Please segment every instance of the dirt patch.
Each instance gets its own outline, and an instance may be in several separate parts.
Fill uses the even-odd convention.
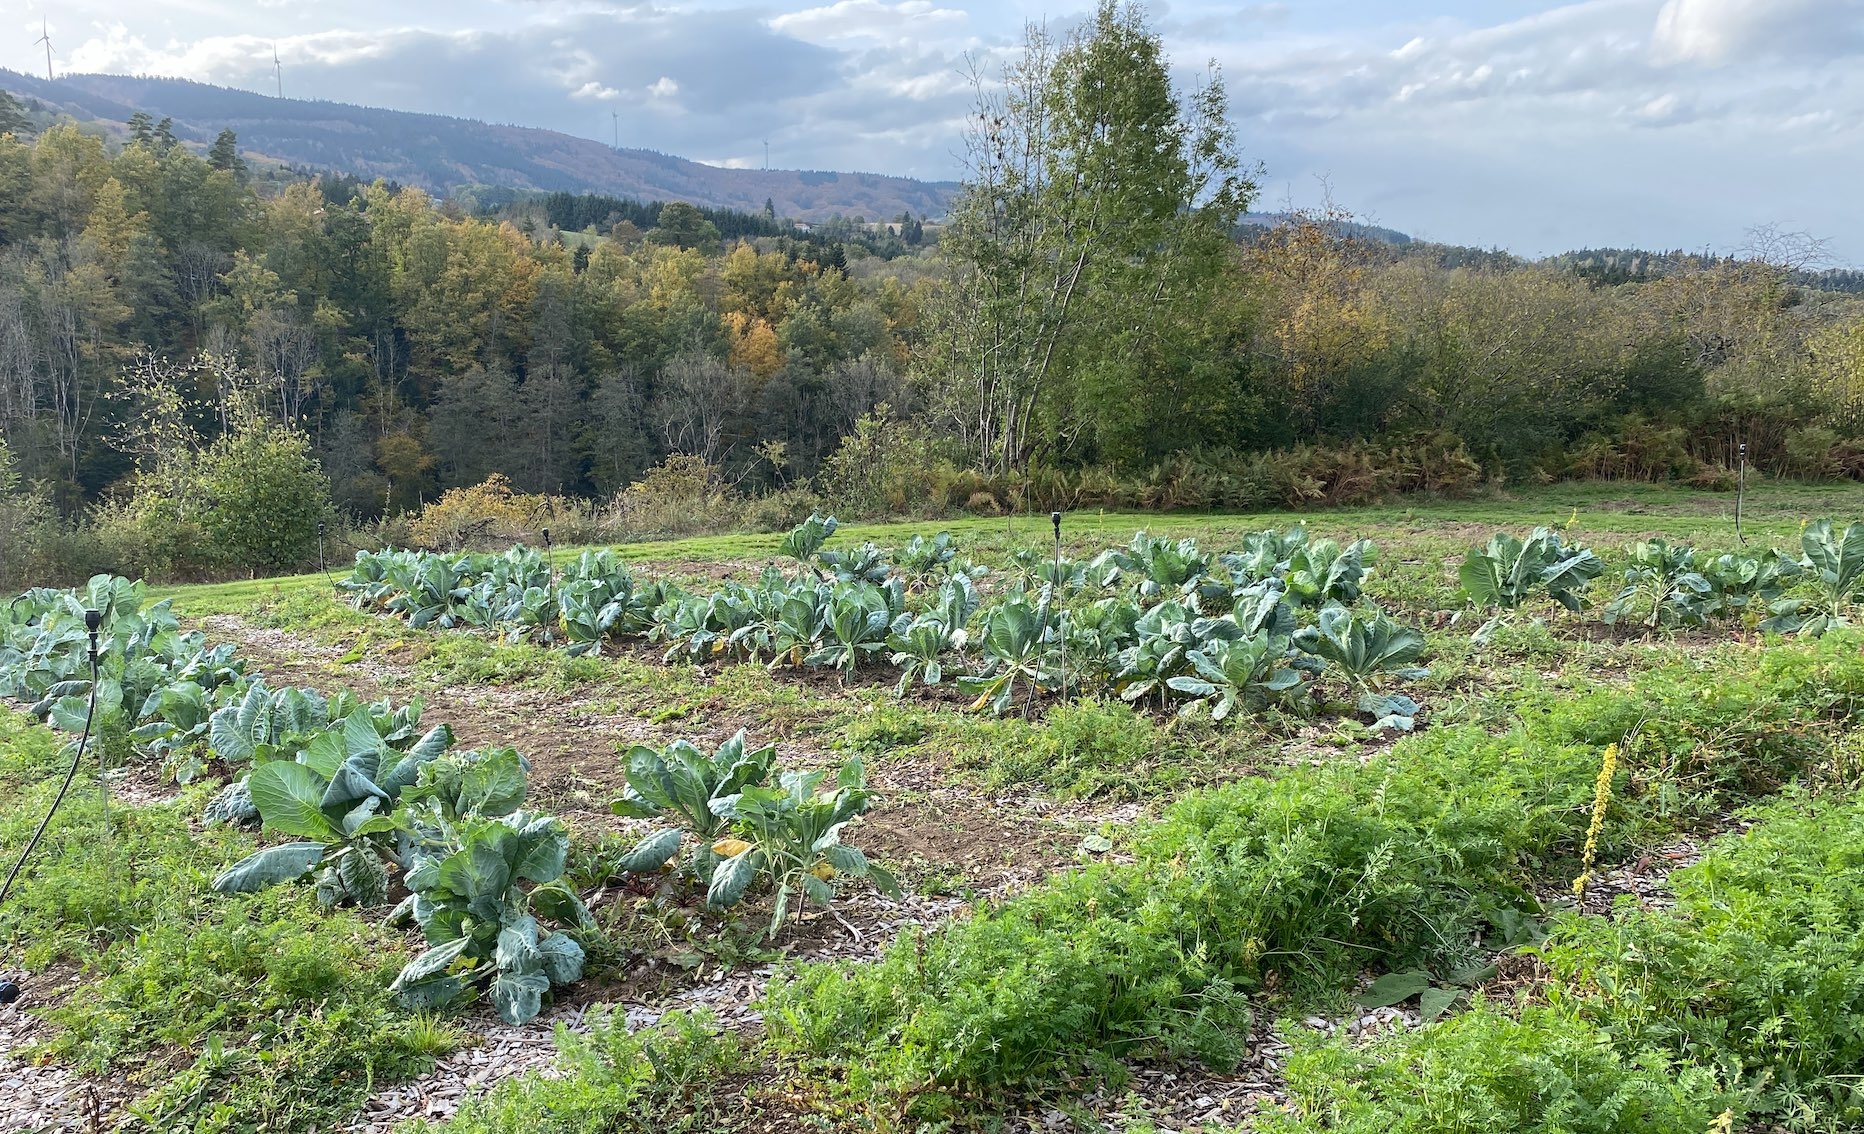
[[[137,1094],[119,1078],[89,1079],[62,1065],[31,1062],[18,1053],[50,1038],[51,1030],[35,1013],[64,1001],[78,991],[80,984],[77,971],[66,969],[36,974],[13,973],[5,974],[20,983],[24,993],[14,1004],[0,1008],[0,1131],[109,1131],[121,1128],[126,1119],[124,1107]]]
[[[620,752],[635,743],[654,742],[653,728],[646,722],[612,708],[601,699],[574,693],[551,693],[520,686],[445,685],[421,678],[411,667],[377,655],[346,664],[343,650],[278,630],[252,626],[233,616],[214,616],[201,621],[212,638],[237,642],[241,653],[272,687],[306,686],[327,695],[344,688],[370,700],[390,698],[400,703],[421,697],[424,723],[450,725],[461,748],[511,746],[530,759],[534,806],[553,811],[578,826],[593,831],[618,829],[608,803],[619,792]]]

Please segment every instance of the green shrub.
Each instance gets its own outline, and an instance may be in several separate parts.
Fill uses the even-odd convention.
[[[254,571],[277,571],[311,562],[316,554],[318,527],[333,518],[329,481],[312,454],[309,438],[294,430],[254,426],[218,439],[203,456],[201,489],[207,494],[203,526],[219,561]]]
[[[43,493],[25,488],[22,484],[12,456],[4,441],[0,439],[0,589],[23,589],[30,583],[42,582],[46,549],[41,546],[44,535],[55,523],[51,502]]]
[[[737,507],[731,488],[723,482],[721,470],[695,455],[673,454],[659,465],[646,471],[641,479],[615,495],[606,521],[614,530],[631,538],[669,537],[720,529],[727,526]]]

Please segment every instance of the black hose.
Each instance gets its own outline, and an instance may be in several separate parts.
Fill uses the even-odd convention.
[[[85,723],[70,765],[56,797],[0,888],[0,905],[4,904],[21,871],[39,843],[74,781],[88,743],[93,724],[99,675],[97,633],[101,618],[98,612],[86,611],[86,620],[90,638],[89,658],[91,679]],[[18,999],[21,989],[13,981],[0,981],[0,1005],[9,1004]]]

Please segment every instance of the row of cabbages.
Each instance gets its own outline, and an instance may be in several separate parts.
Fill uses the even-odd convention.
[[[477,627],[564,645],[578,654],[627,638],[663,643],[667,660],[724,657],[781,667],[831,667],[849,675],[869,663],[894,667],[902,696],[915,685],[956,684],[979,708],[1001,713],[1046,693],[1101,694],[1207,709],[1214,719],[1271,706],[1306,711],[1341,693],[1377,727],[1411,728],[1419,706],[1387,688],[1392,681],[1419,678],[1424,638],[1363,601],[1362,585],[1376,553],[1368,541],[1310,540],[1302,529],[1252,533],[1234,553],[1211,555],[1189,539],[1172,541],[1139,533],[1129,545],[1083,560],[1019,554],[999,579],[959,559],[948,535],[918,537],[891,553],[868,543],[847,552],[823,548],[837,522],[815,516],[786,536],[780,549],[794,569],[766,568],[754,583],[727,581],[706,594],[638,576],[609,551],[584,552],[557,574],[539,552],[521,547],[501,554],[359,553],[352,575],[339,583],[361,608],[402,615],[417,627]]]
[[[99,575],[80,593],[39,588],[18,596],[0,612],[0,694],[53,727],[76,734],[84,727],[92,695],[85,611],[101,614],[93,735],[105,751],[127,739],[185,781],[200,773],[211,753],[239,774],[205,809],[207,822],[253,823],[298,841],[263,848],[214,879],[222,893],[244,892],[287,881],[311,880],[325,904],[382,905],[391,893],[391,871],[400,872],[409,895],[398,911],[418,920],[431,947],[403,970],[396,987],[411,1006],[432,1006],[485,989],[501,1016],[514,1023],[534,1017],[550,987],[579,977],[584,953],[572,935],[543,927],[539,915],[564,927],[587,924],[588,914],[561,881],[569,835],[557,818],[520,811],[528,790],[526,764],[512,748],[458,752],[447,725],[420,730],[421,704],[365,703],[345,692],[327,699],[311,689],[269,689],[227,645],[208,647],[199,632],[183,632],[166,601],[150,604],[143,583]]]
[[[753,583],[726,581],[706,593],[639,577],[609,551],[585,552],[557,573],[543,555],[521,546],[503,554],[362,553],[342,587],[361,608],[402,615],[417,627],[475,627],[567,646],[575,654],[628,638],[663,643],[667,661],[721,656],[778,667],[831,667],[848,674],[868,664],[892,666],[902,696],[915,685],[953,685],[998,714],[1048,693],[1113,694],[1132,702],[1150,699],[1224,718],[1238,709],[1350,707],[1379,727],[1411,728],[1419,707],[1389,686],[1422,676],[1423,635],[1390,619],[1361,594],[1376,553],[1371,543],[1310,539],[1302,528],[1248,534],[1235,551],[1218,554],[1141,532],[1127,545],[1081,560],[1021,551],[997,577],[960,559],[946,533],[887,551],[869,542],[851,550],[826,550],[837,521],[813,516],[779,545],[792,569],[766,568]],[[1715,555],[1655,540],[1632,543],[1620,588],[1603,600],[1603,621],[1637,620],[1652,628],[1701,627],[1719,619],[1741,619],[1768,631],[1815,634],[1846,621],[1864,578],[1864,524],[1837,531],[1826,520],[1805,527],[1799,555],[1745,549]],[[1542,527],[1523,539],[1503,532],[1469,552],[1459,571],[1459,601],[1491,616],[1475,635],[1483,641],[1523,606],[1542,598],[1581,611],[1607,567],[1597,555]]]
[[[1719,554],[1656,539],[1632,542],[1620,587],[1604,602],[1602,618],[1608,625],[1632,618],[1650,629],[1704,627],[1718,620],[1740,620],[1762,631],[1815,636],[1834,626],[1848,625],[1864,576],[1864,524],[1854,523],[1837,532],[1828,519],[1805,524],[1796,557],[1772,549],[1740,549]],[[1549,597],[1574,612],[1586,607],[1590,585],[1606,573],[1605,564],[1591,551],[1565,544],[1552,530],[1541,527],[1524,540],[1500,532],[1484,547],[1470,550],[1459,571],[1460,596],[1478,609],[1497,612],[1477,633],[1478,640],[1485,638],[1515,610],[1538,596]]]
[[[167,602],[150,604],[144,584],[100,575],[81,594],[45,589],[25,593],[6,606],[0,637],[0,692],[52,726],[74,734],[83,728],[92,693],[85,611],[101,616],[94,737],[106,752],[126,738],[188,780],[218,757],[236,777],[206,805],[204,821],[254,825],[291,841],[265,846],[215,877],[215,889],[232,895],[286,882],[310,881],[322,903],[380,907],[406,889],[389,918],[418,922],[429,947],[400,972],[394,988],[410,1008],[435,1008],[485,992],[502,1019],[518,1025],[534,1017],[552,988],[580,978],[585,954],[579,939],[598,932],[588,910],[565,880],[570,834],[557,818],[526,811],[529,765],[513,748],[458,750],[446,724],[422,728],[422,702],[399,706],[304,688],[271,689],[225,646],[208,648],[201,633],[182,631]],[[686,741],[630,751],[618,813],[664,821],[606,869],[664,876],[679,892],[696,885],[710,906],[727,908],[764,889],[773,892],[772,934],[807,903],[828,904],[837,874],[898,892],[890,875],[840,838],[843,828],[871,805],[863,768],[852,760],[836,776],[777,768],[774,748],[748,749],[742,733],[707,755]]]

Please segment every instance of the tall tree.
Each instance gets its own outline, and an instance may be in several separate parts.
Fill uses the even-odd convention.
[[[1194,323],[1225,268],[1230,230],[1256,191],[1235,153],[1223,86],[1217,77],[1181,97],[1173,88],[1161,43],[1138,9],[1103,0],[1092,22],[1058,42],[1039,26],[1028,29],[1023,57],[1004,71],[1000,89],[977,74],[978,107],[967,140],[970,174],[940,242],[952,265],[952,281],[932,316],[934,335],[921,364],[932,380],[943,416],[985,466],[1007,471],[1027,463],[1040,445],[1059,450],[1096,440],[1100,420],[1124,436],[1145,427],[1126,409],[1149,398],[1160,331]]]
[[[246,168],[244,160],[240,155],[236,134],[231,128],[220,131],[208,153],[208,162],[214,169],[232,173],[236,176],[243,176]]]

